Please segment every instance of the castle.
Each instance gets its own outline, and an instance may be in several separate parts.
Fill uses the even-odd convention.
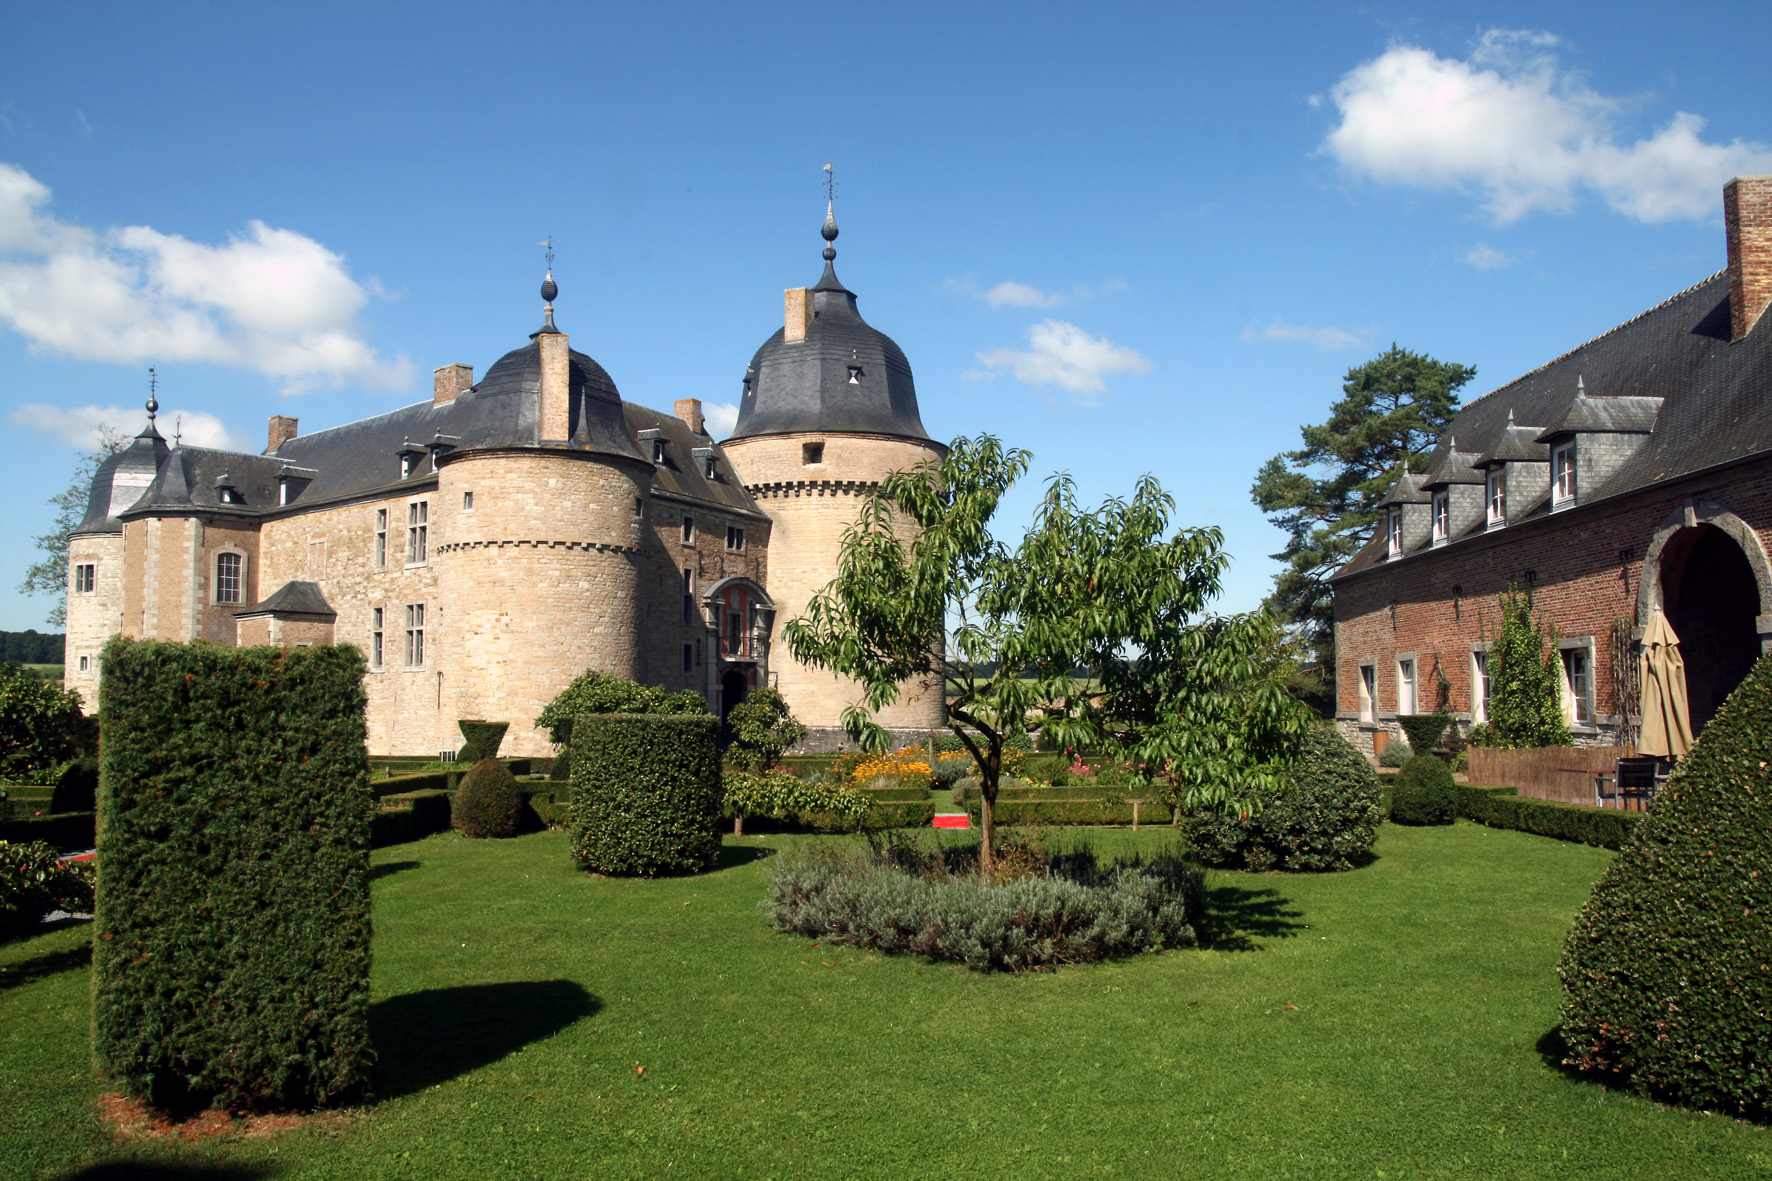
[[[70,541],[65,684],[96,709],[100,650],[109,636],[228,644],[357,644],[367,656],[368,744],[375,754],[431,755],[460,745],[459,718],[511,721],[506,754],[551,753],[532,721],[560,690],[586,669],[704,694],[718,714],[762,684],[779,688],[819,748],[841,743],[840,710],[862,696],[859,686],[797,664],[776,636],[833,576],[842,532],[886,474],[944,456],[921,424],[910,365],[900,347],[865,321],[834,271],[836,220],[827,209],[823,274],[816,286],[785,291],[783,324],[757,351],[745,372],[737,426],[724,444],[709,436],[698,398],[677,400],[670,415],[623,400],[609,374],[554,325],[552,268],[542,286],[543,325],[476,380],[470,365],[437,368],[431,400],[303,436],[294,417],[273,416],[262,455],[169,445],[157,429],[152,397],[144,430],[97,469],[86,515]],[[945,722],[942,684],[910,683],[878,721],[917,739]]]

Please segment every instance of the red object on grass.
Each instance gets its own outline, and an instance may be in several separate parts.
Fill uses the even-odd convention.
[[[970,819],[968,813],[944,814],[937,813],[933,818],[932,827],[939,828],[966,829],[970,828]]]

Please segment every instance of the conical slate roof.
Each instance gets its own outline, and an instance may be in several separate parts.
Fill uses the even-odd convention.
[[[122,524],[118,516],[139,500],[154,481],[170,452],[167,442],[158,432],[151,416],[148,424],[129,446],[105,458],[98,467],[90,488],[87,512],[72,535],[122,533]]]

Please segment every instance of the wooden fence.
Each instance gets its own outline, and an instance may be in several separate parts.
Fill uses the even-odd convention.
[[[1467,776],[1470,783],[1515,787],[1520,795],[1566,803],[1594,804],[1593,780],[1596,773],[1613,774],[1617,759],[1631,756],[1635,750],[1629,746],[1565,747],[1522,749],[1469,748]]]

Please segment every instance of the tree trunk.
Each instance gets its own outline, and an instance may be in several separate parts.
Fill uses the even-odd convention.
[[[743,836],[743,817],[742,813],[737,813],[734,818],[733,836]]]
[[[1001,760],[1001,744],[993,740],[990,747],[981,779],[981,836],[979,865],[981,876],[989,876],[993,870],[995,825],[994,808],[1000,784]]]

